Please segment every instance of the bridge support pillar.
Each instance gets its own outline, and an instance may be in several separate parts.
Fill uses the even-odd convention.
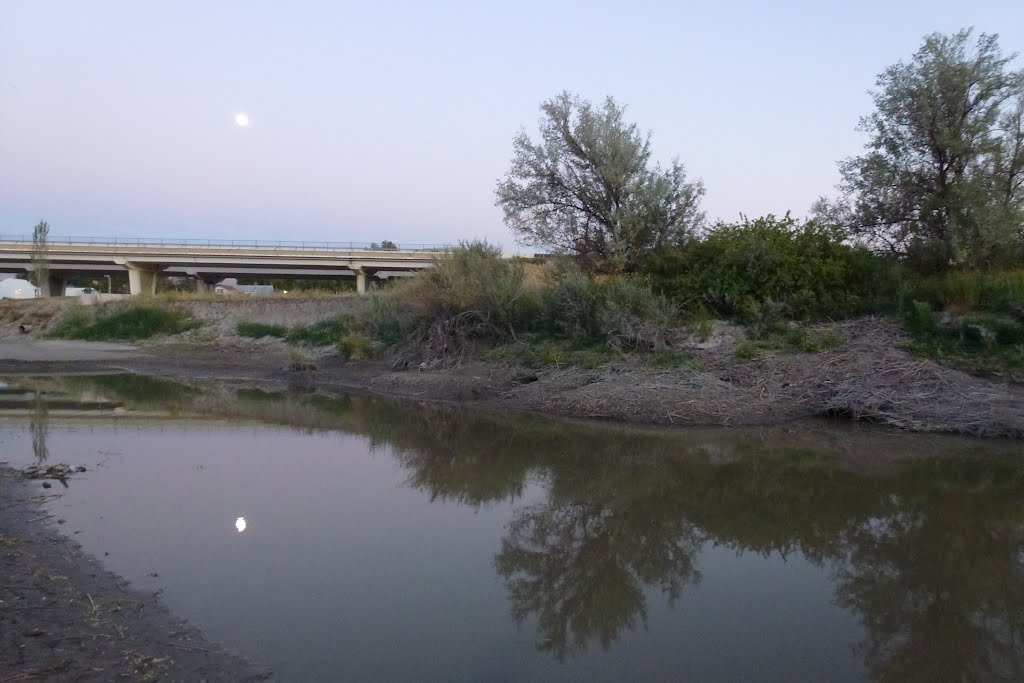
[[[213,290],[213,283],[208,282],[201,277],[196,277],[196,289],[197,293],[205,293],[209,292]]]
[[[355,269],[357,294],[361,295],[365,295],[367,290],[367,272],[361,267]]]
[[[51,273],[47,277],[38,282],[41,297],[63,296],[66,283],[64,275]]]
[[[135,264],[127,263],[126,266],[128,270],[130,294],[134,296],[151,296],[156,294],[156,288],[157,270],[145,268]]]

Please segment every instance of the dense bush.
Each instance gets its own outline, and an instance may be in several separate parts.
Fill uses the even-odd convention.
[[[510,336],[520,315],[520,300],[523,296],[523,265],[502,258],[500,248],[481,242],[467,242],[435,262],[433,267],[398,285],[372,302],[368,320],[371,334],[382,343],[395,343],[397,336],[403,336],[417,329],[424,329],[436,322],[457,318],[465,323],[459,330],[469,335],[486,336]]]
[[[813,221],[802,223],[787,216],[780,219],[770,215],[753,221],[747,220],[737,224],[718,224],[702,239],[657,252],[648,260],[645,270],[655,288],[688,309],[706,308],[721,316],[748,316],[768,300],[784,307],[788,318],[846,318],[875,308],[888,283],[883,260],[862,247],[849,245],[842,230]]]
[[[82,306],[75,305],[68,308],[60,322],[49,335],[56,338],[88,340],[92,341],[119,340],[130,341],[146,339],[159,335],[177,334],[199,326],[198,322],[194,320],[183,311],[173,308],[132,305],[119,307],[113,310],[103,311],[94,316]]]
[[[938,310],[950,308],[956,312],[983,311],[1002,314],[1024,314],[1024,270],[1011,270],[1000,272],[955,271],[938,276],[926,277],[906,277],[900,282],[899,297],[901,309],[905,311],[916,302],[926,303],[933,309]]]
[[[448,315],[470,311],[485,312],[491,324],[502,334],[516,323],[519,311],[519,301],[523,294],[523,268],[521,264],[503,259],[500,248],[483,242],[472,242],[463,244],[447,258],[425,273],[422,279],[424,298],[429,300],[432,292],[433,300],[428,308],[436,315]]]
[[[342,338],[338,345],[338,349],[341,356],[347,360],[357,360],[369,357],[373,354],[373,346],[369,339],[359,334],[349,334]]]
[[[901,314],[919,352],[947,360],[960,367],[984,374],[1015,370],[1024,367],[1024,270],[996,273],[970,272],[953,272],[926,278],[907,278],[901,283],[899,300]]]
[[[638,349],[649,350],[666,345],[672,329],[678,322],[677,308],[664,297],[653,292],[648,285],[622,278],[597,280],[569,267],[557,274],[553,283],[542,295],[537,327],[554,337],[581,343],[606,343],[617,349]]]

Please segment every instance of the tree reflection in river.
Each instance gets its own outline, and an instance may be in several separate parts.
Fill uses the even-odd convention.
[[[879,430],[838,429],[645,431],[469,411],[452,406],[418,405],[362,396],[270,392],[249,388],[230,392],[223,385],[172,392],[175,408],[212,416],[253,418],[315,430],[336,429],[366,435],[376,446],[386,446],[408,472],[407,483],[432,497],[475,506],[520,498],[531,481],[544,486],[544,500],[516,507],[493,564],[507,589],[514,617],[537,620],[539,648],[564,659],[595,645],[608,649],[621,634],[645,622],[650,592],[659,590],[678,610],[686,610],[685,591],[700,580],[700,553],[707,544],[731,547],[738,553],[797,553],[832,572],[837,604],[859,615],[866,633],[856,650],[875,680],[1024,680],[1024,465],[994,454],[1012,452],[1015,445],[896,434]],[[973,451],[988,451],[986,458],[963,459]],[[925,461],[920,455],[957,457]]]
[[[47,403],[40,391],[36,389],[33,394],[30,428],[33,452],[37,465],[41,465],[49,459],[49,450],[47,444],[47,440],[49,428],[49,412]]]
[[[896,489],[875,516],[852,529],[844,538],[844,555],[834,560],[838,604],[861,615],[868,634],[857,650],[877,681],[994,680],[1024,680],[1024,533],[1021,502],[1024,497],[1024,480],[1017,464],[968,462],[925,465],[907,472]]]
[[[659,482],[626,482],[635,495],[620,495],[614,490],[606,497],[577,497],[553,492],[546,502],[517,510],[494,565],[507,584],[514,617],[520,621],[535,615],[539,632],[538,647],[560,658],[585,649],[594,640],[607,650],[623,630],[630,630],[646,618],[645,585],[658,585],[668,601],[674,604],[685,587],[701,578],[694,563],[702,544],[699,533],[660,492]]]

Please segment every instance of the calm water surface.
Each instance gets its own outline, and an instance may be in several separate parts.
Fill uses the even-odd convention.
[[[1024,471],[1019,444],[916,436],[822,424],[771,430],[632,430],[359,397],[112,376],[7,380],[0,388],[0,459],[23,465],[43,460],[90,467],[52,505],[67,531],[114,570],[142,587],[160,588],[169,607],[227,646],[273,668],[281,680],[616,680],[785,681],[1024,680]]]

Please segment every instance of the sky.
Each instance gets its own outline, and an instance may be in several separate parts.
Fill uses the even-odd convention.
[[[1004,52],[1024,52],[1024,1],[944,0],[719,2],[487,1],[265,2],[0,0],[0,234],[27,234],[42,217],[50,223],[52,235],[425,243],[481,238],[518,250],[494,203],[494,186],[510,164],[513,136],[521,129],[536,133],[540,103],[566,89],[596,102],[609,94],[628,107],[627,117],[652,134],[654,156],[664,162],[676,157],[708,188],[703,205],[710,219],[730,220],[770,213],[804,215],[817,197],[835,192],[838,160],[859,153],[865,140],[856,123],[873,108],[869,92],[884,67],[912,56],[927,33],[971,27],[999,35]],[[247,128],[235,124],[238,113],[249,115]]]

